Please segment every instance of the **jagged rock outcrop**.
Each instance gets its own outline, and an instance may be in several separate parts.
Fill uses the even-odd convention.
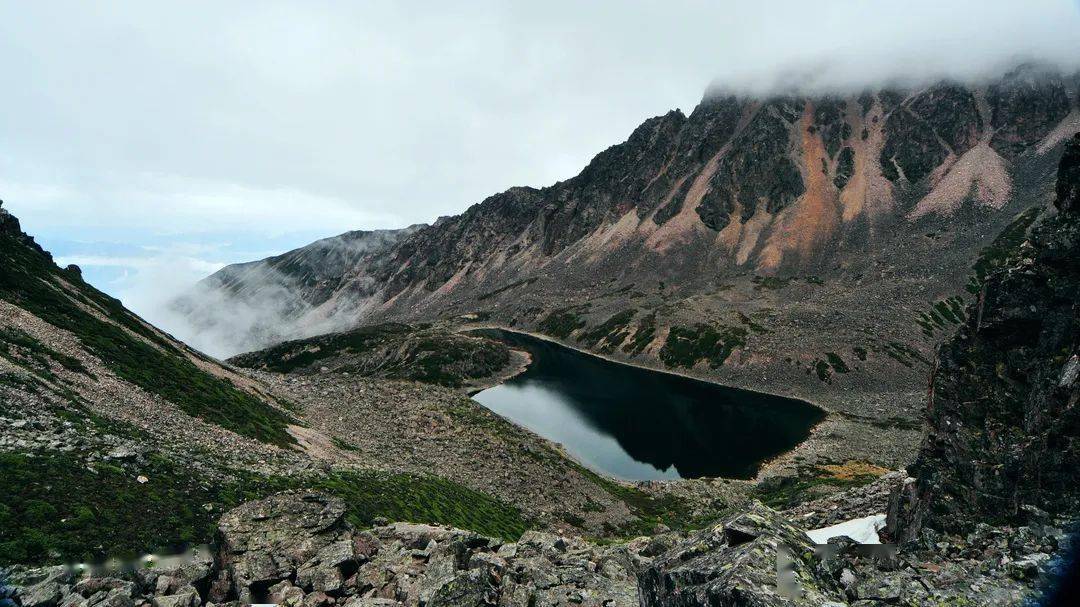
[[[913,540],[923,527],[960,534],[982,521],[997,524],[1024,522],[1039,511],[1080,514],[1080,382],[1080,232],[1080,134],[1070,141],[1059,166],[1055,205],[1057,213],[1036,227],[1005,268],[988,275],[958,334],[940,348],[931,384],[928,411],[929,430],[915,464],[909,470],[914,478],[892,497],[889,528],[897,540]]]
[[[256,601],[291,607],[474,607],[486,605],[512,607],[829,606],[888,604],[1013,605],[1031,594],[1039,574],[1053,564],[1050,554],[1063,544],[1064,533],[1050,525],[1006,529],[980,525],[965,538],[936,537],[928,549],[910,545],[899,550],[857,544],[844,536],[831,538],[827,545],[813,546],[803,530],[779,513],[757,503],[703,530],[688,534],[666,533],[603,546],[575,538],[530,530],[512,543],[453,528],[411,523],[384,524],[360,531],[343,520],[343,502],[318,493],[292,491],[240,506],[221,518],[218,544],[210,553],[189,553],[186,558],[142,562],[138,568],[86,571],[66,566],[11,570],[15,607],[194,607],[214,605],[232,607]]]
[[[318,592],[339,591],[349,574],[348,565],[355,562],[354,548],[350,531],[344,520],[345,506],[342,500],[311,493],[279,493],[261,501],[248,503],[226,514],[219,523],[220,547],[218,563],[222,575],[215,581],[213,601],[220,602],[232,595],[244,602],[264,602],[272,585],[288,580],[301,583]]]
[[[794,526],[780,514],[756,503],[749,511],[737,514],[710,528],[692,535],[655,560],[641,575],[639,591],[642,607],[692,607],[702,605],[732,605],[760,607],[788,605],[820,605],[843,600],[843,589],[827,576],[822,575],[814,548],[804,531]]]

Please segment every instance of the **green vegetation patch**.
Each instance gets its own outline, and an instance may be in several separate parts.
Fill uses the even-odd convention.
[[[756,486],[753,492],[754,496],[768,506],[780,510],[791,508],[819,496],[821,487],[847,488],[863,486],[879,478],[880,474],[872,473],[849,475],[838,475],[822,468],[817,468],[811,471],[804,471],[797,477],[771,477],[764,480]]]
[[[477,297],[477,301],[482,301],[496,296],[506,291],[519,287],[528,285],[536,282],[539,278],[535,276],[512,282],[506,285],[484,293]]]
[[[510,348],[494,340],[464,335],[428,326],[413,326],[396,322],[361,327],[350,331],[285,342],[260,351],[240,355],[231,359],[232,363],[242,367],[259,368],[282,373],[310,373],[325,365],[331,371],[424,382],[459,388],[466,380],[489,376],[510,363]]]
[[[837,354],[833,352],[829,352],[824,354],[824,359],[816,359],[807,370],[808,375],[812,370],[820,381],[831,383],[832,379],[834,373],[845,374],[850,372],[850,369],[845,361]],[[865,349],[862,354],[865,356]]]
[[[656,331],[656,322],[657,316],[655,311],[639,320],[632,338],[623,347],[623,352],[633,356],[640,354],[654,339]]]
[[[886,343],[881,350],[887,355],[906,367],[913,368],[916,362],[928,365],[932,364],[926,358],[911,346],[898,342],[893,341]]]
[[[705,359],[712,368],[719,368],[735,349],[746,345],[747,329],[742,327],[716,326],[698,324],[691,328],[678,326],[671,327],[666,341],[659,353],[660,360],[669,367],[682,367],[691,368],[700,361]]]
[[[91,378],[95,377],[78,359],[58,352],[44,345],[40,341],[19,329],[15,328],[0,328],[0,355],[12,362],[27,369],[36,374],[52,380],[56,379],[52,369],[53,362],[70,371],[86,375]]]
[[[978,294],[987,275],[998,268],[1005,267],[1016,254],[1027,236],[1028,231],[1042,212],[1042,208],[1034,207],[1019,214],[995,239],[989,246],[983,249],[972,268],[974,272],[965,288],[969,293]]]
[[[309,483],[308,487],[342,498],[347,506],[346,518],[357,527],[370,526],[376,518],[382,517],[394,521],[405,521],[449,525],[504,539],[515,540],[534,525],[523,517],[519,510],[488,495],[440,477],[385,473],[369,471],[340,471]]]
[[[127,558],[175,544],[210,542],[222,511],[285,489],[315,489],[344,499],[349,522],[362,527],[370,525],[375,518],[451,525],[496,537],[515,539],[532,526],[515,507],[443,478],[364,471],[342,471],[307,479],[235,474],[232,480],[218,481],[192,474],[186,466],[152,455],[146,465],[97,463],[90,466],[72,454],[39,455],[0,454],[0,482],[7,490],[7,498],[0,506],[0,564],[18,563],[35,564],[65,561],[83,561],[110,557]]]
[[[610,352],[624,342],[630,331],[628,326],[636,314],[636,310],[630,309],[615,314],[602,323],[584,332],[578,337],[578,341],[590,347],[598,346],[601,352]]]
[[[738,317],[739,321],[748,327],[753,332],[759,334],[766,334],[771,332],[763,326],[758,323],[751,317],[739,312]]]
[[[36,564],[60,561],[80,561],[109,556],[128,558],[149,550],[182,542],[202,542],[211,539],[218,513],[213,513],[202,506],[207,503],[233,505],[250,496],[236,491],[237,487],[207,487],[186,471],[161,458],[154,458],[136,471],[105,463],[89,466],[74,456],[63,454],[32,456],[17,454],[0,454],[0,484],[6,488],[7,498],[0,506],[0,563]],[[138,483],[138,475],[146,476],[146,483]]]
[[[789,278],[784,278],[773,276],[766,276],[756,275],[751,279],[754,284],[754,289],[759,291],[764,289],[773,290],[781,289],[789,285],[793,279]]]
[[[965,302],[961,296],[954,296],[931,304],[930,310],[922,312],[916,322],[921,328],[924,335],[932,337],[936,331],[944,329],[949,326],[959,325],[966,321]]]
[[[200,369],[189,360],[185,353],[149,329],[115,300],[84,283],[76,273],[59,269],[47,254],[28,245],[10,232],[2,232],[0,236],[0,297],[52,324],[76,335],[85,349],[96,356],[119,377],[174,403],[185,412],[243,435],[282,446],[294,444],[295,440],[285,430],[290,419],[279,410],[231,384]],[[122,326],[101,320],[76,304],[76,298],[84,305],[100,308],[108,318]],[[67,292],[60,284],[61,279],[70,284],[75,292]]]
[[[702,527],[723,514],[719,512],[704,517],[695,517],[690,503],[683,499],[673,495],[654,496],[638,488],[620,483],[596,473],[582,466],[574,464],[578,471],[617,499],[625,503],[637,519],[621,527],[606,525],[605,530],[612,536],[618,538],[626,538],[652,534],[659,523],[675,530],[688,530]]]
[[[547,315],[538,325],[538,330],[543,333],[550,336],[561,339],[567,339],[573,332],[586,326],[586,322],[578,315],[576,306],[571,308],[562,308],[554,310]]]
[[[835,372],[843,374],[849,372],[850,370],[844,360],[838,355],[832,352],[828,352],[826,355],[826,359]]]

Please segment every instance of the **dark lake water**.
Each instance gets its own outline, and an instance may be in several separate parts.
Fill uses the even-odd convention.
[[[811,427],[825,416],[821,410],[803,401],[731,388],[678,376],[616,363],[526,335],[491,328],[474,332],[502,340],[516,349],[528,351],[534,360],[526,371],[503,384],[477,393],[473,398],[493,411],[559,444],[590,469],[623,479],[638,480],[707,477],[752,478],[763,461],[789,450],[808,437]]]

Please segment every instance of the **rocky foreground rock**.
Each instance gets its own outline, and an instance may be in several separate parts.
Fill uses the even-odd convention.
[[[1020,524],[1036,522],[1033,512],[1075,512],[1080,498],[1080,261],[1080,134],[1071,140],[1060,163],[1055,204],[1057,214],[1039,225],[1008,266],[988,276],[958,335],[939,349],[928,409],[929,427],[909,484],[894,496],[890,514],[890,530],[898,540],[914,539],[923,527],[949,532],[968,530],[977,522]]]
[[[692,535],[666,534],[606,546],[534,530],[509,543],[453,528],[407,523],[386,524],[363,531],[346,521],[343,501],[313,492],[286,492],[240,506],[221,517],[215,548],[176,564],[141,563],[126,570],[85,572],[66,566],[14,570],[15,602],[23,607],[189,607],[271,603],[292,607],[461,606],[499,605],[508,607],[583,606],[609,607],[703,605],[873,605],[881,603],[928,604],[966,600],[979,605],[1010,605],[1030,594],[1040,572],[1052,565],[1048,552],[1058,549],[1066,536],[1052,526],[1006,530],[980,527],[965,540],[939,538],[933,547],[897,551],[858,545],[846,538],[835,538],[826,546],[814,546],[803,531],[780,514],[758,503]]]

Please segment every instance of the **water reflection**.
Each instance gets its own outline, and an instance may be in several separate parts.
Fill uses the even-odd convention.
[[[497,330],[482,330],[485,335],[498,338],[530,353],[534,359],[527,371],[503,384],[478,393],[474,398],[492,410],[558,443],[588,467],[617,477],[634,480],[709,477],[752,478],[762,461],[792,448],[808,436],[810,428],[824,416],[820,410],[802,401],[740,390],[614,363],[525,335]]]

